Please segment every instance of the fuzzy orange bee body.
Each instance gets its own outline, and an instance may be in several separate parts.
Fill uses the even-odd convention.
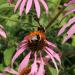
[[[45,41],[46,37],[45,34],[40,28],[40,30],[32,32],[30,32],[29,36],[28,47],[34,52],[40,50],[42,50],[45,45],[44,39]]]

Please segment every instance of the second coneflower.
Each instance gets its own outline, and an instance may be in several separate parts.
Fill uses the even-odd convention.
[[[16,59],[25,51],[28,50],[29,52],[24,58],[21,62],[18,69],[19,74],[22,75],[22,71],[24,73],[23,71],[28,65],[29,64],[31,55],[33,55],[33,62],[30,69],[30,72],[27,74],[25,75],[44,75],[45,73],[44,65],[47,64],[45,62],[47,59],[46,60],[47,56],[49,60],[50,58],[54,64],[55,67],[57,71],[57,75],[58,73],[58,67],[56,61],[57,60],[61,65],[61,62],[59,54],[58,54],[52,50],[56,47],[53,43],[52,43],[47,40],[44,32],[40,30],[39,31],[35,31],[30,33],[26,36],[25,37],[22,42],[18,45],[17,50],[15,54],[12,59],[12,65]],[[44,53],[47,55],[43,55],[43,51]]]
[[[30,10],[33,4],[35,7],[35,9],[37,13],[37,16],[39,19],[40,15],[40,2],[44,7],[47,14],[48,12],[48,7],[45,0],[17,0],[17,2],[15,6],[14,12],[16,12],[16,11],[20,5],[20,14],[21,16],[24,11],[26,6],[26,11],[25,11],[26,13],[27,15]]]

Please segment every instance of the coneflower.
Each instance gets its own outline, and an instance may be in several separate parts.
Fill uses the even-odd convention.
[[[26,14],[28,14],[33,4],[34,4],[37,15],[38,19],[40,16],[40,12],[41,14],[40,9],[40,5],[41,3],[44,7],[47,14],[48,12],[48,7],[45,1],[46,0],[17,0],[17,2],[15,6],[14,12],[16,12],[16,11],[20,5],[20,17],[24,11],[25,10]],[[26,11],[25,8],[25,6],[26,7]]]
[[[56,46],[56,45],[50,42],[46,39],[45,33],[40,30],[38,31],[31,32],[27,35],[26,35],[22,41],[22,43],[21,41],[17,48],[16,52],[13,57],[12,60],[12,65],[14,62],[23,52],[28,50],[29,52],[24,58],[21,62],[18,69],[18,73],[21,74],[22,74],[23,71],[28,65],[29,64],[31,55],[33,56],[33,62],[30,69],[30,73],[29,71],[28,74],[25,75],[44,75],[45,73],[44,65],[46,65],[46,62],[45,61],[47,60],[47,56],[48,56],[48,60],[51,59],[54,64],[55,67],[57,71],[57,75],[58,73],[58,67],[56,61],[57,60],[61,65],[61,62],[59,54],[58,54],[52,50],[57,47]],[[43,53],[47,54],[44,56]]]

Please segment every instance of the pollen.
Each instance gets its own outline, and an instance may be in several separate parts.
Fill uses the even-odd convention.
[[[39,31],[34,31],[36,32],[32,32],[29,34],[29,38],[30,37],[28,42],[28,46],[30,49],[31,50],[35,52],[35,51],[42,50],[45,45],[45,42],[44,41],[46,38],[44,33]]]

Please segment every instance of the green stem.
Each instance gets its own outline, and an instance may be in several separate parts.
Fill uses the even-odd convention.
[[[9,20],[15,22],[26,24],[31,25],[31,23],[22,22],[18,20],[13,20],[8,17],[0,15],[0,18],[7,20]]]
[[[53,19],[49,21],[48,25],[46,26],[46,30],[53,24],[60,15],[62,12],[63,14],[63,12],[65,8],[63,7]]]
[[[7,17],[0,15],[0,18],[12,21],[16,22],[20,22],[17,20],[13,20],[8,17]]]

